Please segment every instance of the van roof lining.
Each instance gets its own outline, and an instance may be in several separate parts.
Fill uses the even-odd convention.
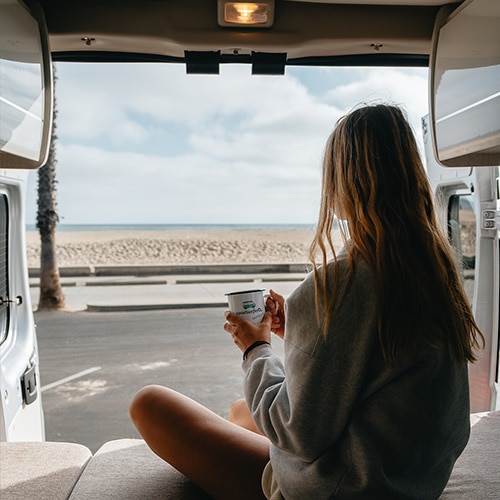
[[[319,2],[305,2],[286,0],[276,0],[276,16],[274,25],[271,29],[251,30],[222,28],[217,25],[215,1],[199,0],[140,1],[134,0],[73,0],[69,2],[54,0],[40,0],[46,16],[51,48],[55,60],[88,61],[92,60],[121,59],[114,54],[123,53],[125,59],[145,59],[146,53],[152,56],[182,59],[185,51],[220,51],[226,61],[235,61],[232,55],[236,52],[242,61],[253,52],[274,53],[287,53],[288,64],[312,64],[313,60],[329,65],[335,58],[356,56],[377,65],[376,58],[383,60],[419,60],[422,65],[424,56],[429,56],[435,17],[440,7],[433,0],[429,6],[400,0],[396,6],[394,0],[388,5]],[[438,4],[449,4],[449,0],[443,0]]]

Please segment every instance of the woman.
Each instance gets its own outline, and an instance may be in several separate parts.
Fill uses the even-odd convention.
[[[284,299],[275,293],[262,323],[256,326],[228,312],[224,328],[244,354],[245,397],[252,416],[239,404],[234,419],[245,427],[226,421],[174,391],[157,387],[144,388],[131,403],[132,420],[153,450],[216,498],[320,499],[325,498],[437,498],[445,486],[455,461],[465,447],[469,433],[469,411],[467,363],[475,360],[474,350],[483,341],[464,293],[450,246],[434,215],[431,192],[412,131],[400,109],[385,105],[360,107],[341,119],[328,140],[323,166],[322,199],[317,231],[311,247],[311,261],[321,254],[321,264],[288,298],[284,312]],[[285,365],[274,355],[270,343],[270,331],[285,337]],[[330,234],[338,217],[346,247],[336,254]],[[249,430],[255,422],[260,433]]]

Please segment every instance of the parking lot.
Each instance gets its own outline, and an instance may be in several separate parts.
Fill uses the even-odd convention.
[[[35,312],[39,345],[42,395],[47,440],[76,442],[86,445],[94,452],[107,440],[138,436],[128,417],[128,404],[133,394],[142,386],[153,383],[169,386],[193,398],[222,416],[227,416],[230,403],[243,395],[242,386],[241,354],[223,328],[223,307],[127,312]],[[282,341],[276,337],[274,343],[277,352],[282,354]]]

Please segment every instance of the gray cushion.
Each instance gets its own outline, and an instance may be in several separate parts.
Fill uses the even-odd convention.
[[[43,500],[65,500],[71,493],[70,500],[142,500],[164,499],[206,500],[210,497],[193,483],[153,453],[141,439],[122,439],[105,443],[92,458],[88,448],[74,443],[10,443],[0,442],[0,497],[12,500],[24,500],[31,497]],[[440,500],[500,499],[500,411],[472,417],[473,425],[468,445],[456,463],[450,480]]]
[[[12,500],[25,500],[31,498],[42,500],[62,500],[68,498],[83,469],[91,456],[90,450],[82,445],[70,443],[40,442],[0,442],[0,498]]]
[[[500,496],[500,411],[485,414],[472,426],[470,439],[464,451],[457,461],[448,485],[440,498],[444,500],[486,500],[490,499],[498,500]]]
[[[115,500],[140,500],[169,499],[204,500],[211,498],[197,486],[168,464],[154,454],[142,440],[136,439],[121,439],[105,443],[96,453],[87,466],[69,500],[94,500],[98,499]]]

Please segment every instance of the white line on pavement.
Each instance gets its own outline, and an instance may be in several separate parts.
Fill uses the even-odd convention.
[[[97,371],[101,369],[101,367],[92,367],[69,376],[54,382],[41,387],[41,392],[45,391],[66,383],[89,374]]]

